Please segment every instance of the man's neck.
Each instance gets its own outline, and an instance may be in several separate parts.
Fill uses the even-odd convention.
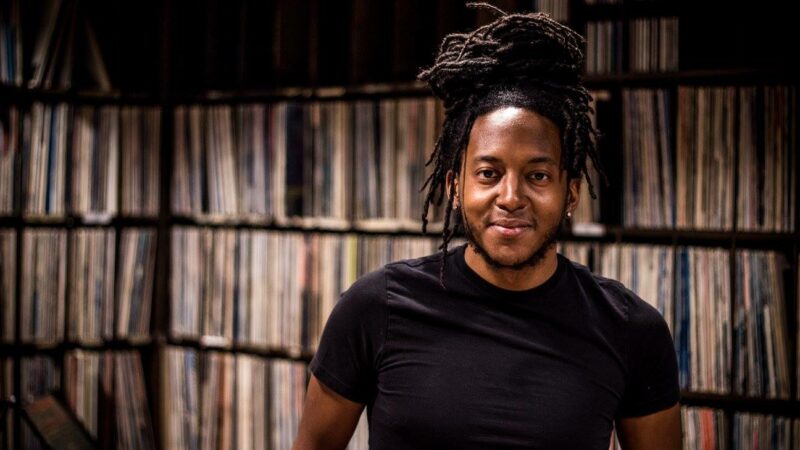
[[[544,283],[555,273],[558,265],[556,247],[552,246],[547,251],[542,259],[534,266],[527,267],[517,270],[506,268],[499,268],[491,265],[469,244],[465,250],[465,261],[468,266],[483,279],[500,288],[515,291],[522,291],[532,289]]]

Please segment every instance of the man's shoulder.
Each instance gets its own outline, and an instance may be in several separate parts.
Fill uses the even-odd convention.
[[[389,274],[407,275],[412,276],[420,272],[431,272],[436,271],[438,274],[438,269],[441,263],[442,256],[442,252],[437,252],[432,254],[420,257],[414,258],[403,259],[388,263],[382,268]]]
[[[441,251],[427,256],[398,260],[388,264],[383,268],[386,278],[386,286],[389,291],[395,291],[399,290],[405,293],[421,290],[428,290],[435,286],[439,285],[442,256]]]
[[[387,291],[397,284],[411,288],[417,283],[422,283],[432,277],[438,282],[439,269],[441,262],[441,251],[427,256],[399,260],[388,263],[358,278],[345,293],[345,296],[372,297],[378,297],[385,298]]]
[[[589,288],[598,289],[608,294],[615,299],[620,299],[624,302],[630,295],[637,296],[622,283],[617,280],[600,275],[592,271],[585,265],[575,261],[571,260],[564,256],[559,254],[559,257],[563,259],[570,269],[579,285],[584,289]]]
[[[596,274],[584,265],[564,258],[568,263],[578,283],[584,291],[591,296],[593,301],[601,301],[606,303],[621,314],[627,322],[636,327],[645,327],[650,326],[655,322],[663,322],[663,317],[658,310],[621,282],[615,279]]]

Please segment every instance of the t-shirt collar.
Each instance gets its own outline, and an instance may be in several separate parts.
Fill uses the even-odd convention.
[[[452,250],[448,257],[448,268],[446,272],[449,276],[444,280],[447,286],[447,279],[464,280],[473,288],[477,289],[478,293],[497,298],[529,301],[544,297],[558,285],[564,277],[567,266],[565,259],[562,255],[557,254],[557,268],[553,275],[543,283],[531,289],[520,291],[509,290],[497,286],[484,279],[468,266],[465,260],[465,250],[468,244],[464,244]]]

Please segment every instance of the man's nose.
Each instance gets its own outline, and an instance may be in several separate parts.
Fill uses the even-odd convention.
[[[525,207],[525,199],[522,190],[523,190],[522,181],[517,175],[509,173],[505,175],[499,184],[498,188],[500,189],[496,202],[497,206],[508,211],[513,211]]]

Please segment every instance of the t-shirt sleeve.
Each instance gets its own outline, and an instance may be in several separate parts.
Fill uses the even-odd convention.
[[[677,361],[673,340],[666,322],[657,310],[633,294],[634,300],[629,312],[630,335],[628,341],[628,374],[626,382],[626,389],[617,416],[621,417],[639,417],[660,411],[673,406],[680,400]]]
[[[343,293],[327,320],[318,348],[308,368],[320,382],[344,397],[357,403],[368,404],[374,396],[377,388],[377,375],[376,368],[385,337],[387,315],[386,306],[386,284],[384,270],[379,270],[362,277]]]

